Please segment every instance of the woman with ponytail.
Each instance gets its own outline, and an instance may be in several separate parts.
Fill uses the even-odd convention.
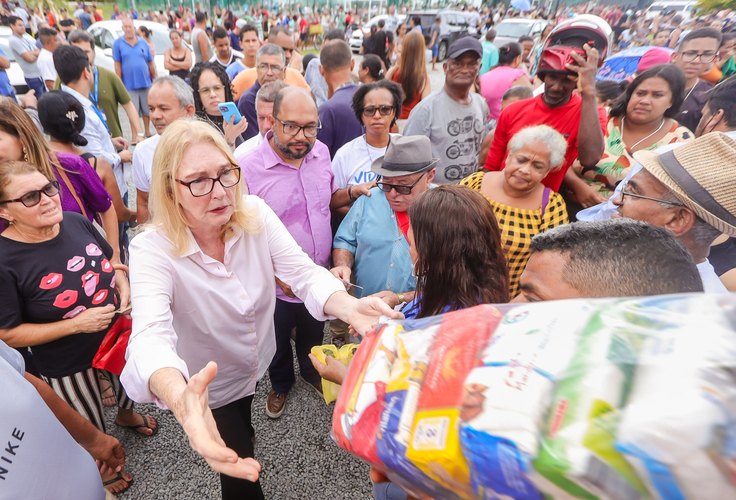
[[[366,54],[363,58],[359,66],[358,74],[360,81],[364,84],[373,83],[383,79],[385,75],[385,66],[382,60],[376,54]]]
[[[524,86],[532,88],[531,82],[527,76],[525,71],[520,67],[522,60],[522,48],[518,43],[512,42],[502,46],[499,50],[499,64],[491,70],[480,77],[480,93],[487,101],[489,108],[489,114],[492,119],[497,120],[500,114],[502,97],[510,88],[518,86]]]

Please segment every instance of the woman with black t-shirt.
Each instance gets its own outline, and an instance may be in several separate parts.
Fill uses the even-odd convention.
[[[124,265],[111,263],[112,248],[84,216],[71,212],[62,212],[58,180],[40,173],[36,167],[26,162],[11,161],[0,163],[0,216],[10,224],[0,236],[0,301],[0,339],[12,347],[31,347],[36,366],[43,378],[63,400],[104,432],[105,428],[97,370],[90,365],[117,311],[128,307],[130,292]],[[151,417],[141,415],[133,410],[133,403],[124,392],[117,376],[107,373],[117,393],[118,405],[117,424],[134,430],[145,436],[152,436],[157,430],[157,422]],[[109,491],[119,494],[127,488],[133,477],[123,472],[103,478]]]

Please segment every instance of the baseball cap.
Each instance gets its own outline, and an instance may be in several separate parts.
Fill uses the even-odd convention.
[[[465,36],[457,39],[450,45],[447,56],[450,59],[454,59],[467,52],[472,52],[478,56],[479,58],[482,57],[483,52],[481,44],[478,40],[471,36]]]

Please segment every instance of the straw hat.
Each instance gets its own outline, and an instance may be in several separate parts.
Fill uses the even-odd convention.
[[[708,133],[675,149],[659,155],[651,151],[639,151],[634,153],[634,158],[649,172],[673,192],[678,199],[711,226],[730,236],[736,236],[736,142],[723,133]]]

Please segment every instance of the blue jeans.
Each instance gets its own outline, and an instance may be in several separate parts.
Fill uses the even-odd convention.
[[[296,327],[295,348],[301,377],[311,383],[318,383],[321,379],[311,362],[308,356],[312,347],[322,344],[324,333],[324,322],[314,319],[307,310],[303,303],[292,303],[276,298],[274,317],[276,352],[269,368],[269,375],[273,390],[280,394],[287,394],[295,382],[295,377],[293,365],[293,357],[291,345],[291,331]]]
[[[42,78],[38,77],[39,78],[25,78],[25,80],[30,89],[35,90],[35,97],[39,97],[47,91],[45,84]]]

